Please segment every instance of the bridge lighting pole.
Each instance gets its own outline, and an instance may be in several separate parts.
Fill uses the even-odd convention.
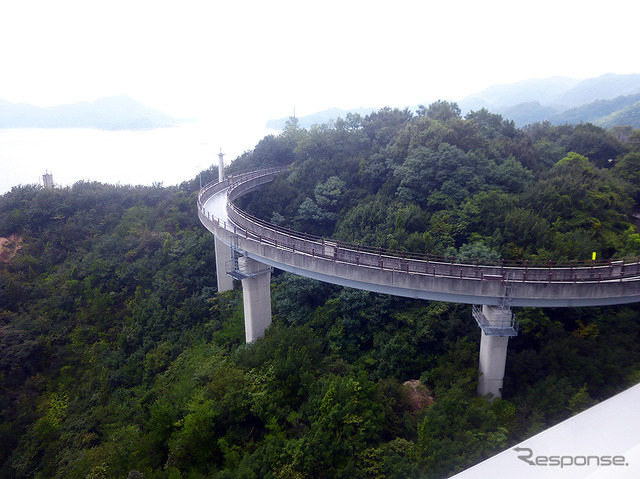
[[[224,155],[222,152],[221,147],[220,150],[218,154],[219,160],[218,164],[219,182],[222,182],[224,178]]]

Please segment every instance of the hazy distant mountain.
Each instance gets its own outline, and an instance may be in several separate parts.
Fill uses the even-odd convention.
[[[491,111],[501,114],[506,119],[513,120],[517,126],[521,126],[539,121],[543,121],[553,115],[558,114],[559,109],[555,107],[542,105],[539,101],[533,101],[522,103],[507,107],[484,107]]]
[[[601,126],[606,128],[610,128],[614,126],[625,125],[629,125],[640,129],[640,101],[636,101],[636,102],[624,108],[604,117],[600,118],[596,123]]]
[[[547,120],[555,124],[589,122],[607,127],[619,125],[630,125],[640,129],[640,74],[606,74],[596,78],[581,80],[558,76],[545,79],[532,79],[510,84],[492,86],[482,91],[456,101],[463,114],[485,108],[492,112],[501,114],[505,119],[513,120],[519,127],[532,123]],[[298,119],[301,127],[307,127],[315,123],[323,123],[332,118],[344,117],[348,112],[366,114],[374,110],[364,108],[348,111],[335,108]],[[282,129],[287,118],[271,120],[266,125],[271,128]]]
[[[617,75],[615,74],[606,74],[599,77],[583,80],[557,99],[557,103],[566,105],[570,107],[574,107],[593,102],[597,100],[604,100],[613,99],[620,96],[625,96],[640,93],[640,74]]]
[[[525,103],[539,102],[544,105],[552,105],[558,103],[558,99],[579,84],[581,80],[556,76],[544,80],[538,79],[532,79],[510,84],[492,86],[480,92],[471,95],[462,99],[457,102],[463,112],[485,108],[492,110],[509,107]]]
[[[543,80],[528,80],[506,85],[496,85],[457,101],[462,111],[476,110],[483,107],[490,109],[503,109],[524,103],[536,101],[545,106],[554,108],[561,111],[596,101],[611,99],[621,96],[640,93],[640,74],[619,75],[615,74],[606,74],[599,77],[583,80],[579,80],[563,77],[553,77]]]
[[[640,74],[619,75],[615,74],[606,74],[599,77],[583,80],[578,80],[561,77],[554,77],[544,80],[529,80],[508,85],[497,85],[462,99],[458,103],[463,112],[484,108],[502,115],[508,119],[514,120],[518,127],[538,121],[548,120],[556,124],[564,123],[597,122],[604,116],[611,115],[616,111],[636,102],[630,97],[640,93]]]
[[[640,101],[640,93],[634,95],[620,96],[610,100],[599,100],[573,108],[568,109],[562,112],[550,115],[546,119],[555,124],[587,122],[597,123],[604,118],[626,109]]]
[[[43,108],[22,103],[18,104],[11,103],[0,99],[0,128],[23,128],[27,127],[54,128],[93,127],[103,129],[143,129],[170,126],[181,121],[169,115],[143,105],[129,97],[125,95],[101,98],[92,103],[84,102]]]

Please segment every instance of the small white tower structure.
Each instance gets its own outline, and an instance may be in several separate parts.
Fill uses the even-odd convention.
[[[219,165],[218,163],[219,171],[219,182],[222,182],[224,178],[224,161],[223,159],[224,155],[222,152],[221,147],[220,150],[218,154],[219,160]]]
[[[214,237],[215,241],[216,270],[217,280],[218,292],[223,292],[233,290],[233,279],[226,274],[226,264],[232,260],[231,248],[219,239],[218,237]],[[224,163],[222,151],[220,147],[219,158],[219,182],[224,181]]]
[[[46,170],[42,177],[43,179],[43,183],[45,188],[53,188],[54,186],[53,177],[51,173],[50,173]]]

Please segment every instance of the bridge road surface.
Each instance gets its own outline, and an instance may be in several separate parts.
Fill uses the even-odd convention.
[[[622,304],[640,301],[640,265],[637,260],[587,263],[559,267],[542,265],[508,266],[472,264],[405,258],[383,251],[379,253],[356,245],[341,245],[338,241],[315,238],[309,239],[305,234],[281,228],[253,217],[235,206],[233,200],[271,181],[286,168],[276,168],[242,174],[208,185],[201,191],[198,201],[200,221],[220,240],[234,248],[241,255],[279,269],[326,282],[376,292],[414,298],[472,304],[498,305],[507,300],[510,307],[574,307]]]

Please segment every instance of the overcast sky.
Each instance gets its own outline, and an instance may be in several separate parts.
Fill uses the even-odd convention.
[[[248,121],[263,125],[267,120],[291,115],[295,106],[298,117],[335,106],[343,108],[395,106],[402,107],[442,99],[458,99],[492,85],[559,75],[585,79],[607,73],[639,73],[636,0],[540,0],[528,2],[486,0],[416,1],[340,1],[126,0],[0,0],[0,98],[13,102],[24,102],[43,106],[93,100],[103,96],[126,94],[145,104],[174,115],[213,119],[228,122]]]

